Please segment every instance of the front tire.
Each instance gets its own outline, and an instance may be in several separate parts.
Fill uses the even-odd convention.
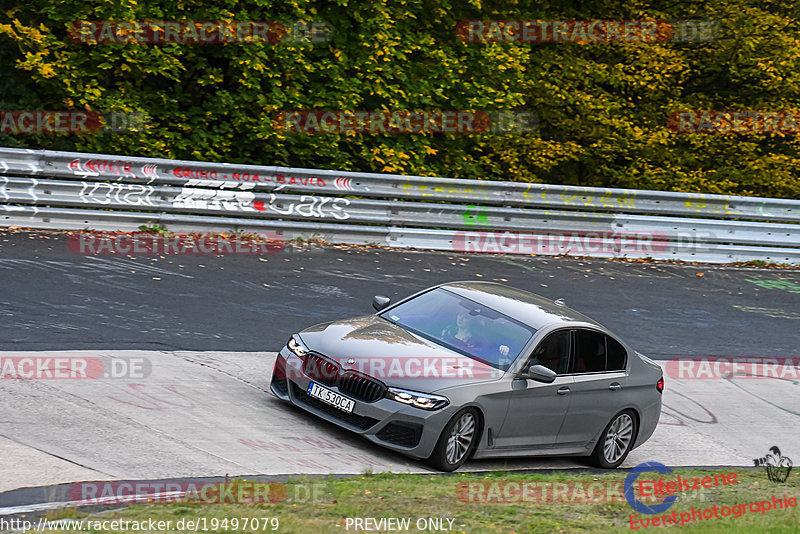
[[[614,469],[622,463],[632,449],[638,431],[638,427],[635,415],[632,411],[626,410],[616,415],[605,428],[590,458],[590,463],[597,467],[605,469]]]
[[[429,465],[441,471],[449,472],[458,469],[470,456],[477,444],[480,437],[478,432],[479,428],[479,412],[474,408],[466,408],[456,414],[445,427],[432,454],[428,459]]]

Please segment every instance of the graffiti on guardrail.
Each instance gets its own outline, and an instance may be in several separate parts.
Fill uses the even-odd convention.
[[[404,183],[401,188],[407,193],[417,195],[424,197],[435,197],[440,199],[457,198],[473,198],[478,199],[491,200],[492,197],[484,191],[470,187],[425,185],[416,183]],[[497,194],[494,198],[499,199],[504,198],[502,194]]]
[[[34,204],[38,202],[38,196],[36,190],[39,181],[34,178],[27,179],[10,179],[4,176],[0,176],[0,200],[7,202],[12,200],[12,196],[10,195],[16,192],[11,190],[12,186],[22,182],[24,183],[24,191],[16,190],[17,194],[21,193],[31,198],[25,198],[25,201],[34,203]],[[20,201],[19,197],[16,195],[13,201]],[[11,183],[12,180],[16,183]]]
[[[66,166],[74,175],[86,177],[112,176],[122,178],[141,178],[148,179],[149,184],[158,178],[157,164],[143,164],[140,168],[140,174],[136,173],[134,163],[130,161],[110,159],[100,159],[92,158],[83,160],[79,158],[74,158]]]
[[[606,189],[601,196],[589,188],[579,191],[568,191],[560,192],[553,190],[550,186],[539,184],[531,184],[522,193],[523,199],[536,199],[540,197],[545,203],[561,205],[609,208],[635,208],[636,192],[627,192],[623,194]]]
[[[490,224],[488,220],[489,209],[483,207],[468,205],[462,216],[465,224],[470,225],[488,225]]]
[[[177,177],[183,177],[192,179],[209,180],[217,180],[218,173],[213,170],[209,171],[177,166],[173,169],[172,174]]]
[[[236,191],[222,188],[232,182],[218,182],[222,187],[215,189],[192,188],[184,187],[171,203],[174,208],[185,209],[216,210],[272,213],[283,216],[290,216],[295,215],[308,218],[328,218],[332,217],[338,220],[347,220],[351,215],[344,209],[350,204],[350,200],[345,198],[304,195],[299,197],[291,196],[278,196],[273,193],[269,194],[268,200],[259,200],[252,191]],[[241,184],[241,189],[249,189],[254,184]]]
[[[278,173],[273,177],[267,174],[239,172],[226,172],[209,169],[202,169],[177,166],[172,171],[172,175],[179,178],[190,178],[189,182],[184,185],[207,185],[219,181],[245,182],[252,183],[255,187],[255,182],[264,183],[271,183],[279,185],[294,185],[326,187],[327,183],[323,178],[308,176],[302,177],[288,176]],[[351,184],[349,181],[337,183],[337,189],[349,189]]]
[[[204,212],[208,216],[243,212],[254,218],[282,218],[281,227],[293,236],[308,236],[308,222],[297,219],[327,219],[341,226],[326,228],[325,239],[330,242],[352,242],[353,228],[340,223],[371,223],[359,229],[360,242],[392,246],[475,252],[613,257],[632,257],[709,262],[734,262],[759,260],[770,263],[797,263],[799,251],[795,223],[800,220],[800,204],[795,200],[534,184],[507,183],[495,181],[353,173],[281,167],[159,160],[121,156],[0,148],[0,180],[0,212],[6,225],[80,228],[121,223],[114,209],[127,210],[127,215],[146,222],[157,209],[185,212],[172,216],[191,227],[200,220],[186,212]],[[800,292],[792,281],[753,281],[764,288]],[[86,185],[91,182],[153,184],[153,189],[124,186]],[[317,197],[317,193],[370,197],[356,200]],[[458,229],[495,230],[486,234],[456,233]],[[95,204],[104,210],[68,210],[64,208],[93,208]],[[84,179],[84,182],[55,180],[60,177]],[[258,221],[258,227],[269,227],[271,221]],[[280,191],[298,193],[267,196]]]
[[[270,202],[254,201],[253,205],[256,210],[262,212],[271,211],[283,216],[298,215],[305,217],[314,217],[318,218],[333,217],[339,220],[347,220],[350,216],[344,208],[350,204],[350,200],[345,198],[323,197],[303,195],[297,200],[287,197],[279,198],[274,194],[269,194]]]
[[[103,205],[107,205],[113,202],[135,206],[155,206],[157,205],[151,198],[154,191],[153,187],[148,185],[94,182],[80,182],[83,186],[79,194],[79,198],[85,203],[95,203]]]
[[[176,208],[192,209],[238,211],[257,211],[253,204],[255,197],[254,193],[250,191],[240,191],[216,189],[188,188],[182,188],[180,193],[172,200],[172,206]]]
[[[713,203],[710,205],[701,195],[698,200],[687,200],[684,204],[687,210],[692,211],[697,214],[710,213],[719,214],[723,213],[728,214],[732,214],[732,210],[730,208],[728,203]]]
[[[277,174],[275,178],[275,183],[283,185],[295,185],[312,186],[325,187],[326,183],[324,179],[317,177],[304,177],[286,176],[282,174]],[[340,185],[336,185],[337,189],[342,188]]]

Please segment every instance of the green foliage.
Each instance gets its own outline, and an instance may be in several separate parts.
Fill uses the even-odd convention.
[[[141,232],[150,233],[150,234],[169,235],[169,231],[163,226],[158,224],[152,224],[148,225],[141,225],[138,227]]]
[[[798,138],[791,134],[675,134],[667,128],[667,115],[680,110],[792,111],[797,107],[800,84],[800,50],[797,9],[789,0],[720,0],[662,5],[639,0],[622,4],[598,0],[589,2],[533,1],[376,0],[372,2],[169,0],[101,2],[94,0],[17,0],[0,14],[0,63],[9,66],[0,82],[0,110],[83,110],[147,113],[151,127],[139,132],[58,135],[0,134],[0,145],[259,164],[565,184],[761,195],[800,198]],[[447,134],[288,134],[274,129],[273,118],[278,112],[298,110],[527,110],[539,116],[535,132],[479,135]],[[604,19],[641,20],[708,19],[719,21],[724,34],[715,41],[691,43],[468,43],[457,39],[455,27],[466,19]],[[188,20],[325,21],[334,29],[328,42],[212,44],[85,44],[68,39],[69,24],[81,20]]]

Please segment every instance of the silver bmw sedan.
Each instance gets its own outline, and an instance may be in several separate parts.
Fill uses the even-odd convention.
[[[270,390],[280,398],[385,447],[424,461],[442,471],[454,471],[470,458],[537,456],[584,456],[596,467],[617,468],[632,450],[651,437],[659,419],[664,381],[660,366],[641,355],[596,322],[562,304],[525,291],[489,282],[453,282],[429,288],[392,305],[388,297],[376,296],[372,302],[377,314],[316,325],[292,336],[276,358]]]

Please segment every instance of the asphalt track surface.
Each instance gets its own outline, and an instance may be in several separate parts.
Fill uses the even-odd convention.
[[[292,333],[319,322],[371,313],[371,297],[378,293],[397,299],[434,284],[457,280],[486,280],[502,282],[552,298],[564,298],[569,306],[599,321],[644,353],[658,359],[690,355],[787,357],[800,355],[800,270],[776,270],[559,258],[453,254],[368,248],[289,244],[282,252],[265,256],[225,255],[120,256],[116,255],[83,256],[69,252],[64,235],[7,231],[0,233],[0,350],[136,349],[222,351],[278,351]]]
[[[800,357],[800,271],[555,258],[460,255],[365,248],[294,245],[271,256],[81,256],[69,253],[63,235],[11,231],[0,233],[0,353],[3,357],[60,355],[139,358],[147,361],[153,372],[143,379],[51,380],[0,380],[0,493],[0,507],[62,498],[39,490],[6,491],[26,486],[104,479],[151,479],[234,475],[343,474],[371,471],[428,472],[424,464],[399,456],[277,400],[267,392],[274,355],[292,332],[318,322],[371,312],[371,295],[383,293],[395,299],[436,283],[454,280],[494,280],[556,298],[600,321],[641,351],[661,360],[687,356]],[[631,453],[624,467],[651,460],[671,465],[746,466],[776,443],[789,458],[800,458],[796,431],[800,408],[800,380],[790,377],[755,380],[667,380],[661,424],[649,442]],[[466,470],[583,468],[574,459],[522,459],[511,461],[470,461]]]

